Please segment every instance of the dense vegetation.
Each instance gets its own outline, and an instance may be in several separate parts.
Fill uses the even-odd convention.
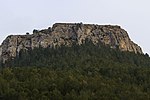
[[[80,46],[78,45],[74,45],[71,47],[64,47],[64,46],[56,48],[38,48],[33,50],[25,51],[20,52],[19,56],[12,60],[8,61],[5,65],[1,63],[0,76],[0,99],[7,100],[68,100],[127,100],[150,100],[150,59],[147,54],[145,55],[137,54],[126,52],[122,52],[116,49],[115,50],[101,44],[96,46],[91,43],[87,43]]]

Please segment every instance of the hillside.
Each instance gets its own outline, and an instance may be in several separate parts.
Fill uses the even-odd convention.
[[[69,99],[78,100],[125,100],[150,100],[150,90],[149,86],[150,82],[149,75],[150,77],[150,58],[146,55],[140,54],[136,54],[132,52],[124,52],[117,49],[113,49],[108,46],[102,44],[96,45],[89,41],[79,46],[75,44],[71,47],[62,46],[57,48],[36,48],[33,50],[25,51],[21,51],[19,55],[12,60],[8,61],[4,64],[2,63],[3,67],[1,67],[0,72],[0,98],[4,100],[71,100]]]
[[[72,100],[137,100],[150,100],[150,58],[148,54],[144,54],[139,46],[133,42],[131,40],[125,30],[118,26],[102,25],[93,25],[78,23],[80,24],[66,24],[58,23],[54,24],[52,28],[41,30],[34,30],[32,35],[28,33],[25,35],[12,35],[7,37],[4,41],[0,47],[0,100]]]

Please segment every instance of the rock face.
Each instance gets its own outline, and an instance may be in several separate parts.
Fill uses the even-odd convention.
[[[91,24],[73,23],[57,23],[53,25],[52,28],[50,26],[48,29],[40,30],[33,30],[33,34],[30,35],[29,33],[25,35],[11,35],[9,36],[5,39],[0,47],[0,62],[1,60],[4,64],[8,59],[15,57],[19,54],[20,50],[24,49],[25,50],[32,49],[40,47],[45,47],[43,48],[51,47],[62,46],[60,45],[70,46],[74,43],[79,44],[79,45],[84,43],[86,39],[90,39],[94,44],[101,42],[105,44],[110,46],[112,48],[118,48],[122,51],[126,51],[143,54],[142,50],[141,49],[138,45],[131,41],[129,37],[127,32],[119,26],[105,25],[95,25]]]

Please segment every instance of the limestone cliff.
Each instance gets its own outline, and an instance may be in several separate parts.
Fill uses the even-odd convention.
[[[138,45],[131,41],[129,37],[127,32],[119,26],[105,25],[95,25],[91,24],[73,23],[57,23],[53,25],[52,28],[50,26],[48,29],[40,30],[33,30],[33,34],[19,35],[11,35],[9,36],[5,39],[0,47],[0,59],[3,63],[10,58],[12,58],[19,54],[20,50],[25,49],[25,50],[32,49],[40,47],[44,47],[45,48],[49,47],[62,46],[60,45],[71,46],[73,42],[74,43],[79,44],[79,45],[85,42],[86,39],[90,39],[94,44],[101,42],[105,44],[111,46],[109,47],[114,48],[118,47],[121,51],[127,51],[131,52],[138,53],[142,54],[143,53],[141,49]]]

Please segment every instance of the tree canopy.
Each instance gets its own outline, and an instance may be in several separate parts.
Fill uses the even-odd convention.
[[[26,51],[21,51],[19,55],[15,58],[10,60],[5,64],[1,64],[0,75],[0,99],[7,100],[71,100],[69,99],[78,100],[138,100],[150,100],[150,85],[149,87],[150,81],[150,59],[148,55],[135,54],[130,52],[123,52],[117,49],[112,49],[107,46],[101,44],[97,45],[92,44],[91,42],[88,42],[80,46],[75,44],[71,47],[64,46],[53,48],[36,48],[32,50]]]

